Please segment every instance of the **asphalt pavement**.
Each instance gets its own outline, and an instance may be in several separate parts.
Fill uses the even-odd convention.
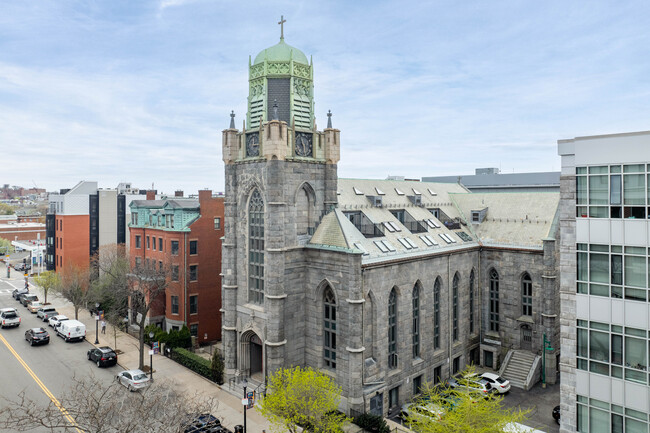
[[[218,403],[218,407],[213,414],[221,419],[223,425],[234,432],[234,426],[243,424],[244,411],[241,399],[221,387],[162,355],[158,354],[153,356],[153,372],[154,380],[163,380],[171,382],[179,390],[187,395],[201,395],[213,397]],[[137,369],[139,364],[139,347],[137,338],[107,325],[106,334],[97,333],[99,344],[95,344],[95,318],[86,310],[80,310],[78,319],[86,325],[87,330],[86,341],[95,346],[109,346],[120,351],[118,358],[118,367],[111,368],[111,380],[120,369]],[[31,314],[11,298],[11,290],[24,286],[24,276],[12,270],[10,279],[6,278],[6,268],[4,263],[0,263],[0,307],[5,307],[6,299],[12,301],[6,306],[18,308],[21,317]],[[260,433],[264,431],[271,431],[269,422],[259,414],[256,408],[247,410],[247,432],[252,433]],[[70,303],[50,292],[48,296],[48,302],[57,308],[58,313],[74,318],[74,308]],[[74,343],[68,346],[61,339],[49,345],[53,352],[48,355],[49,363],[58,356],[56,351],[73,347]],[[34,380],[20,373],[15,381],[17,390],[22,386],[30,386]],[[30,277],[30,291],[37,294],[41,300],[45,299],[42,292]],[[19,328],[1,330],[10,332],[17,329],[22,340],[26,328],[23,323]],[[148,346],[145,346],[145,364],[149,364]],[[93,365],[86,360],[85,353],[81,359],[90,369]],[[55,396],[60,391],[56,388],[51,390]],[[243,389],[236,389],[232,392],[240,391],[243,395]],[[68,371],[67,377],[75,373]],[[58,338],[52,334],[53,340]],[[43,346],[35,349],[47,348]]]

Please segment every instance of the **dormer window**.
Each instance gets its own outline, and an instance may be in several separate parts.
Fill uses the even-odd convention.
[[[408,196],[409,200],[415,205],[417,206],[421,206],[422,204],[421,198],[421,194],[418,193],[413,195]]]
[[[371,203],[373,207],[382,207],[383,203],[383,197],[378,195],[379,196],[372,196],[368,195],[370,196],[366,196],[369,200]]]
[[[471,222],[474,224],[478,224],[482,223],[486,216],[488,208],[486,206],[486,208],[478,210],[472,210],[471,213]]]
[[[363,195],[364,193],[362,191],[355,187],[353,187],[354,193],[357,195]]]

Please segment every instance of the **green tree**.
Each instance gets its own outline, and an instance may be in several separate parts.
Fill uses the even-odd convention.
[[[15,208],[5,203],[0,203],[0,215],[13,215],[15,212]]]
[[[487,433],[520,432],[516,424],[524,420],[530,411],[517,408],[505,408],[502,403],[502,397],[497,394],[486,395],[471,386],[471,377],[475,375],[474,369],[470,367],[459,375],[458,387],[453,389],[436,387],[432,387],[427,384],[423,386],[421,395],[411,403],[404,423],[413,431],[419,433]]]
[[[211,363],[211,367],[213,374],[214,380],[220,385],[224,383],[223,376],[225,364],[224,366],[224,360],[220,350],[216,349],[213,354]]]
[[[59,276],[55,272],[51,271],[46,271],[38,275],[33,278],[37,285],[42,289],[44,296],[44,304],[47,304],[47,299],[48,293],[51,289],[55,289],[59,284]]]
[[[301,428],[310,433],[341,432],[343,425],[350,420],[337,410],[341,394],[341,389],[330,377],[310,368],[295,367],[287,369],[281,369],[269,376],[266,393],[261,402],[260,411],[270,422],[280,429],[285,429],[292,433],[297,433]]]
[[[14,251],[14,247],[11,245],[11,241],[8,240],[3,238],[0,238],[0,255],[9,254],[9,253]]]

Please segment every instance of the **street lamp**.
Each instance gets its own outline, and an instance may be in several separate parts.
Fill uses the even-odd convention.
[[[555,349],[551,346],[551,341],[547,339],[546,334],[545,332],[543,335],[543,341],[542,374],[542,388],[546,388],[546,351],[550,351]]]
[[[244,406],[244,432],[242,433],[246,433],[247,429],[246,416],[248,403],[247,394],[247,387],[248,383],[246,379],[243,379],[242,383],[244,394],[244,398],[242,402]]]
[[[154,350],[152,349],[149,351],[150,357],[150,381],[153,382],[153,369],[152,362],[153,354]],[[150,339],[150,343],[152,343],[152,347],[153,349],[153,339],[154,335],[155,335],[153,331],[150,331],[149,334]]]
[[[99,314],[99,303],[95,303],[95,312],[96,330],[96,335],[95,344],[99,344],[98,336],[98,332]]]

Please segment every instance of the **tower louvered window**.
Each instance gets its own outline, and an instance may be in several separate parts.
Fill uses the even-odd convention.
[[[248,221],[249,235],[248,274],[249,290],[248,294],[249,302],[259,304],[263,304],[264,300],[264,205],[262,197],[258,190],[254,190],[249,203]]]
[[[334,295],[330,287],[325,290],[324,297],[324,348],[323,355],[326,366],[335,369],[336,367],[336,340],[337,334],[336,311],[336,303]]]

